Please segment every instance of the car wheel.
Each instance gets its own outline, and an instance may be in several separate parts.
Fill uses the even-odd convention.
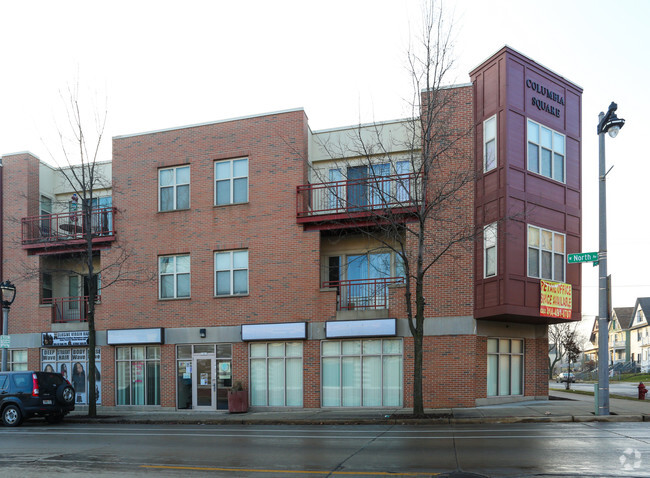
[[[2,412],[2,420],[4,425],[12,427],[20,425],[22,421],[22,414],[19,407],[13,404],[10,404],[5,407]]]
[[[63,419],[64,415],[62,414],[52,414],[54,415],[49,415],[45,416],[46,421],[51,424],[55,424],[60,423]]]
[[[74,403],[75,395],[74,389],[70,385],[66,385],[58,388],[56,394],[58,401],[65,405],[71,405]]]

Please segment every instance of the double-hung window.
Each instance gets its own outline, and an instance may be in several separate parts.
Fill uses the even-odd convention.
[[[495,223],[484,226],[484,277],[491,277],[497,275],[497,224]]]
[[[483,127],[483,143],[484,159],[483,164],[485,173],[495,168],[497,164],[497,116],[495,115],[485,121]]]
[[[215,162],[215,205],[223,205],[240,203],[244,203],[248,201],[248,158],[237,159]]]
[[[565,182],[565,136],[541,125],[529,119],[527,125],[528,149],[528,170],[561,182]]]
[[[190,170],[189,166],[178,167],[159,169],[159,211],[166,211],[184,209],[189,209],[190,183]]]
[[[174,256],[163,256],[159,257],[159,293],[161,299],[180,298],[190,297],[190,255],[176,255]]]
[[[231,251],[216,252],[214,260],[215,266],[215,295],[218,296],[248,294],[248,250],[237,250]]]
[[[533,226],[528,226],[528,276],[549,280],[564,282],[565,276],[565,235],[560,233]]]

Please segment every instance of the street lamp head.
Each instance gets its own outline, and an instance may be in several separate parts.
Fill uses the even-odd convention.
[[[7,308],[14,302],[16,293],[16,289],[15,285],[8,280],[0,284],[0,290],[1,296],[2,306]]]
[[[610,137],[615,138],[620,130],[625,124],[625,120],[617,118],[616,114],[613,114],[611,119],[605,127],[605,131],[607,131]]]
[[[597,132],[599,134],[607,132],[611,138],[616,137],[618,133],[625,123],[625,119],[619,119],[616,114],[617,106],[613,101],[610,105],[606,114],[601,113],[603,116],[598,125]]]

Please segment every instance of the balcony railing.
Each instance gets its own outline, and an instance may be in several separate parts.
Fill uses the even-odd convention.
[[[81,296],[77,297],[62,297],[43,299],[42,304],[52,304],[52,323],[83,322],[87,322],[88,318],[88,296]],[[101,300],[98,295],[95,302]]]
[[[115,232],[113,220],[115,208],[109,207],[97,207],[92,209],[90,216],[90,224],[85,224],[82,210],[65,213],[52,214],[22,218],[22,244],[26,245],[66,241],[85,238],[85,232],[89,229],[93,238],[114,236]]]
[[[642,346],[646,346],[650,345],[650,336],[643,336],[641,339],[641,344]]]
[[[338,181],[301,185],[297,187],[297,219],[332,215],[350,214],[358,216],[369,211],[391,208],[411,208],[417,204],[416,174],[411,173],[388,176],[379,176],[350,180]]]
[[[390,285],[404,283],[403,277],[392,277],[390,278],[349,280],[335,281],[326,281],[321,285],[325,288],[336,288],[337,292],[337,310],[347,310],[388,309],[388,289]]]
[[[626,342],[624,341],[612,341],[612,345],[610,345],[614,348],[625,348],[626,344]]]

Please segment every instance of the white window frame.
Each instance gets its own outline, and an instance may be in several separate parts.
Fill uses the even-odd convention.
[[[249,344],[249,368],[251,405],[263,407],[273,406],[284,407],[302,407],[304,402],[304,380],[302,376],[298,376],[300,386],[299,403],[288,403],[288,377],[297,378],[287,373],[287,362],[300,361],[300,365],[299,370],[304,370],[304,346],[303,342],[297,341],[288,341],[286,342],[253,342]],[[283,364],[282,366],[284,371],[283,382],[280,387],[284,393],[282,404],[277,404],[269,405],[272,385],[270,384],[271,376],[269,372],[269,360],[281,360]],[[257,394],[254,389],[253,376],[253,362],[264,362],[266,384],[265,389],[265,396],[262,403],[254,403]],[[283,355],[271,355],[269,352],[269,346],[281,344],[283,347]],[[287,345],[299,345],[300,351],[300,355],[291,355],[287,353]],[[261,348],[263,346],[265,349],[265,355],[253,355],[253,348]]]
[[[529,224],[527,227],[527,276],[550,281],[565,282],[566,278],[566,235],[561,233]],[[543,252],[551,252],[551,277],[544,277],[542,267],[542,260]],[[530,250],[535,248],[538,252],[537,264],[538,270],[538,275],[531,274],[530,265]],[[555,258],[556,255],[562,255],[562,271],[561,278],[557,278],[555,267],[556,263]],[[542,236],[543,232],[551,233],[551,250],[542,246]],[[531,229],[537,229],[539,237],[539,243],[536,247],[530,244],[530,233]],[[556,236],[561,236],[564,248],[563,252],[555,251],[555,240]]]
[[[158,211],[161,212],[180,210],[178,206],[178,193],[177,188],[180,186],[188,186],[188,207],[181,210],[185,210],[190,208],[191,190],[190,191],[191,178],[187,182],[177,183],[177,171],[184,168],[188,169],[188,176],[189,178],[190,169],[189,165],[181,165],[183,166],[178,166],[166,168],[162,168],[158,170]],[[161,192],[163,188],[173,188],[173,207],[170,209],[162,209],[162,196]],[[163,171],[173,171],[173,177],[172,184],[167,186],[161,186],[161,175]]]
[[[545,126],[528,118],[526,126],[527,143],[526,148],[526,166],[527,170],[532,172],[549,178],[562,183],[566,183],[566,137],[565,135]],[[548,150],[551,154],[551,174],[547,175],[542,172],[542,150]],[[531,144],[537,148],[537,171],[530,168],[529,148]],[[541,136],[543,131],[548,131],[551,136],[551,146],[550,150],[546,147],[542,146]],[[555,166],[555,155],[562,156],[562,165],[561,178],[559,178]],[[537,141],[535,142],[529,135],[531,127],[537,127]]]
[[[498,242],[498,231],[497,222],[484,226],[483,234],[483,246],[484,252],[483,256],[484,262],[484,278],[493,277],[497,275],[498,271],[498,264],[497,260],[498,256],[498,250],[497,246]],[[488,270],[488,255],[493,252],[494,258],[494,270],[492,271]]]
[[[179,254],[177,255],[166,255],[158,256],[158,272],[159,294],[159,299],[167,300],[172,299],[183,299],[191,297],[191,260],[189,269],[187,272],[183,271],[179,272],[177,266],[177,259],[180,257],[186,257],[190,258],[190,254]],[[162,276],[173,276],[174,292],[173,297],[163,297],[162,292]],[[178,296],[178,275],[188,275],[189,279],[188,296]],[[174,260],[173,272],[162,273],[162,258],[173,258]]]
[[[402,339],[397,337],[385,338],[362,338],[347,340],[321,340],[321,407],[326,408],[369,407],[403,407],[404,385],[404,344]],[[381,390],[381,405],[365,405],[363,379],[364,359],[369,357],[379,358],[381,370],[381,381],[379,385]],[[353,384],[353,387],[358,387],[359,395],[359,404],[344,404],[343,362],[344,358],[358,358],[361,369],[358,383]],[[338,404],[324,404],[324,378],[324,362],[327,358],[338,361],[339,373],[338,377],[339,383],[337,387],[338,397]],[[397,385],[397,403],[387,403],[388,398],[384,393],[384,357],[394,357],[399,358],[399,376],[394,381]],[[373,341],[380,341],[379,352],[365,352],[363,343]],[[351,353],[344,350],[345,342],[359,342],[358,352]],[[399,342],[399,352],[385,351],[385,342]],[[338,353],[327,353],[324,349],[326,343],[338,343]]]
[[[249,186],[250,182],[249,161],[249,157],[243,157],[239,158],[235,158],[226,160],[214,161],[214,206],[221,206],[233,204],[243,204],[249,202]],[[246,178],[246,200],[235,202],[234,198],[235,190],[235,180]],[[217,198],[218,200],[217,183],[227,181],[229,182],[229,201],[224,203],[218,203]],[[217,178],[217,168],[219,164],[224,164],[228,162],[230,172],[228,178]],[[235,176],[234,171],[234,163],[240,161],[246,160],[246,175]]]
[[[7,371],[28,371],[28,353],[27,349],[9,349],[7,352]],[[17,355],[24,355],[24,361],[17,358]]]
[[[497,131],[498,127],[497,116],[496,114],[485,120],[483,124],[483,164],[484,172],[490,171],[496,168],[498,159],[497,140]],[[494,159],[488,163],[488,144],[493,141],[494,143]],[[488,133],[489,129],[493,129],[493,134]]]
[[[215,297],[223,297],[241,295],[248,295],[250,290],[249,285],[249,251],[246,249],[237,249],[239,250],[221,251],[215,251],[214,256],[214,293]],[[217,274],[220,272],[229,272],[229,294],[218,294],[217,285]],[[234,293],[234,276],[236,271],[246,271],[246,292],[242,292]],[[246,267],[234,267],[234,254],[239,252],[246,252]],[[229,254],[229,269],[217,269],[217,256]]]
[[[489,337],[487,344],[487,354],[488,364],[490,356],[497,356],[496,382],[497,394],[490,394],[490,384],[487,382],[486,393],[487,397],[516,396],[523,396],[525,393],[525,340],[521,338],[493,337]],[[521,366],[519,379],[521,386],[521,393],[512,394],[512,356],[521,356]],[[500,378],[503,372],[501,369],[501,356],[508,356],[508,371],[509,375],[508,380],[508,393],[503,393],[499,390]],[[512,352],[512,342],[515,341],[521,343],[521,352]],[[499,350],[502,341],[509,341],[509,352]],[[489,352],[489,341],[496,341],[497,347],[497,352]],[[486,376],[486,381],[490,378]]]

